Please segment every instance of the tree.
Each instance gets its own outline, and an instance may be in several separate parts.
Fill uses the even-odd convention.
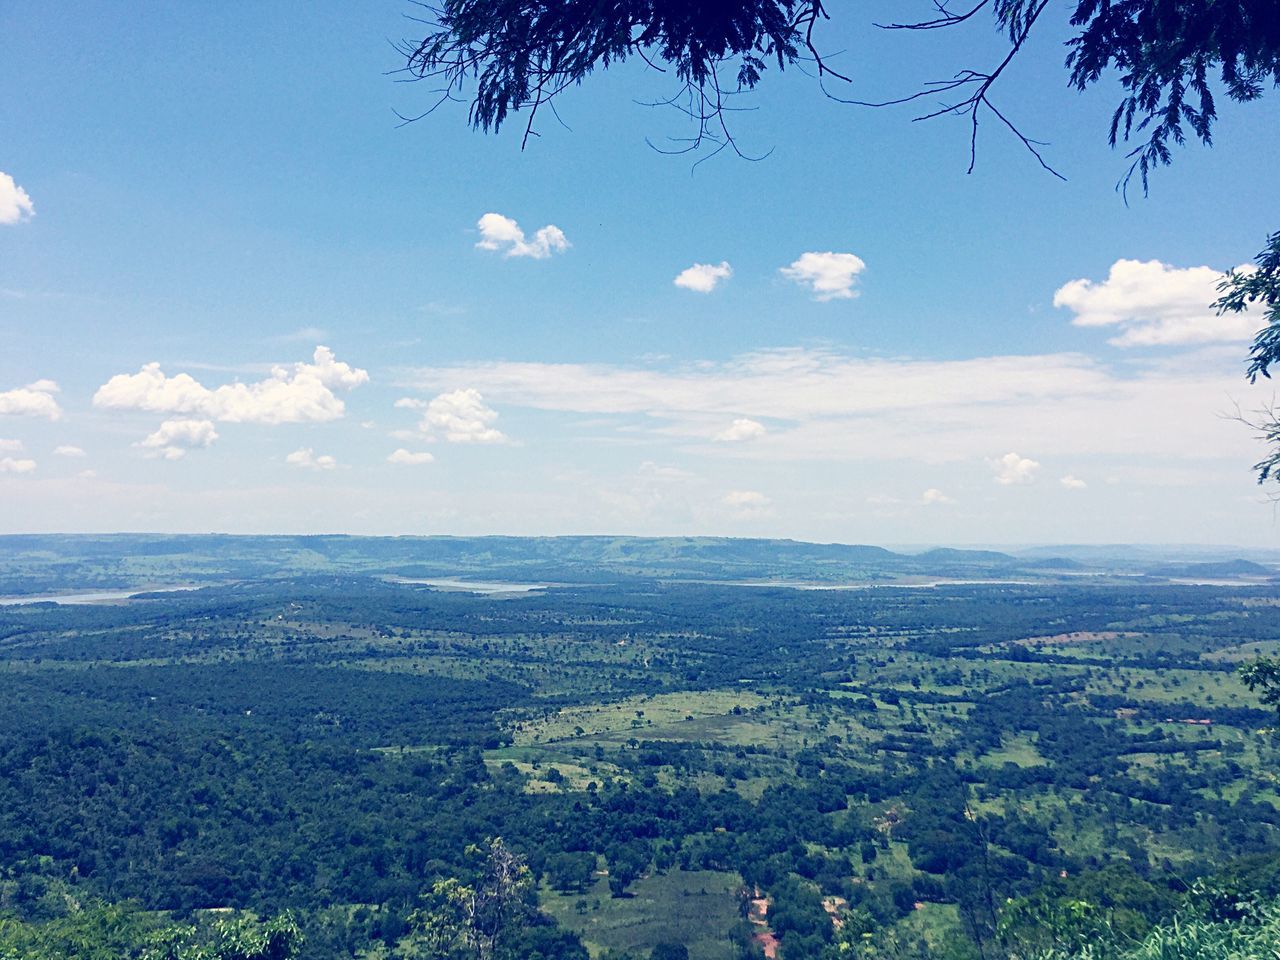
[[[143,955],[144,960],[294,960],[302,943],[301,930],[288,914],[264,922],[242,917],[219,920],[214,924],[212,943],[192,928],[177,927],[158,934]]]
[[[530,872],[523,858],[511,851],[499,837],[489,841],[487,849],[472,847],[467,851],[474,856],[485,856],[475,883],[467,886],[455,878],[435,882],[424,909],[416,911],[411,920],[434,957],[468,956],[480,960],[491,960],[508,934],[519,925],[527,911],[524,897],[531,885]]]
[[[687,947],[683,944],[668,942],[663,942],[654,946],[650,954],[650,960],[689,960],[689,952]]]
[[[556,889],[562,892],[583,892],[591,883],[596,864],[595,854],[587,853],[563,852],[548,856],[545,871],[549,882]]]
[[[994,88],[1050,6],[1049,0],[976,0],[960,13],[939,2],[930,18],[883,25],[889,31],[928,31],[965,27],[987,14],[1008,40],[1008,50],[993,67],[966,70],[918,92],[885,101],[857,101],[835,95],[827,84],[851,82],[821,52],[819,33],[831,14],[824,0],[741,0],[737,3],[691,4],[676,0],[622,0],[604,5],[590,0],[447,0],[424,3],[426,37],[401,43],[405,73],[439,84],[440,99],[426,113],[450,100],[470,98],[468,120],[475,129],[498,131],[513,113],[526,113],[525,143],[540,108],[594,73],[634,58],[671,70],[679,86],[669,101],[693,120],[697,131],[684,149],[737,147],[726,121],[728,99],[760,84],[768,68],[810,67],[822,93],[840,101],[873,106],[945,101],[918,117],[967,116],[974,151],[979,120],[985,113],[999,120],[1039,159],[1038,144],[1022,135],[992,99]],[[1146,188],[1149,172],[1172,161],[1172,148],[1191,136],[1210,145],[1216,113],[1215,88],[1238,103],[1259,99],[1268,83],[1280,86],[1280,15],[1273,0],[1076,0],[1068,19],[1074,35],[1067,43],[1068,84],[1082,91],[1117,71],[1124,93],[1114,112],[1109,133],[1112,144],[1143,138],[1130,152],[1129,177],[1137,174]]]
[[[1252,270],[1230,271],[1219,286],[1222,295],[1215,304],[1220,314],[1228,312],[1241,313],[1254,304],[1265,307],[1266,324],[1256,336],[1251,350],[1247,374],[1252,383],[1260,376],[1270,378],[1270,365],[1280,363],[1280,230],[1268,237],[1267,246],[1255,258],[1256,268]],[[1257,423],[1246,422],[1259,432],[1259,438],[1272,447],[1272,452],[1254,466],[1260,484],[1280,475],[1280,419],[1272,408],[1262,411],[1263,418]]]
[[[211,923],[193,925],[169,923],[158,913],[142,910],[131,904],[88,904],[46,923],[31,923],[10,915],[0,916],[0,960],[121,960],[128,957],[144,960],[295,960],[303,942],[300,928],[287,913],[263,922],[248,916],[221,917]]]
[[[1268,658],[1261,658],[1241,668],[1241,677],[1252,692],[1261,691],[1261,699],[1263,703],[1276,708],[1278,717],[1280,717],[1280,659]]]
[[[629,843],[619,845],[609,850],[606,856],[608,864],[608,884],[613,898],[625,897],[627,887],[641,876],[649,863],[650,857],[647,849],[641,843]]]

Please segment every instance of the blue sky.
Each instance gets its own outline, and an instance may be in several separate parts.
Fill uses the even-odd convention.
[[[1069,179],[1055,181],[987,118],[976,171],[967,177],[967,132],[961,120],[911,124],[911,111],[858,109],[824,100],[803,74],[771,75],[735,121],[745,150],[772,154],[756,164],[723,155],[698,166],[645,145],[688,133],[675,113],[636,104],[669,90],[669,80],[628,66],[568,92],[525,152],[515,129],[493,138],[468,131],[461,106],[402,128],[395,119],[430,104],[425,86],[395,82],[392,41],[413,34],[409,3],[219,4],[45,4],[15,0],[1,9],[0,243],[0,530],[191,530],[386,533],[706,533],[888,543],[1183,542],[1277,544],[1277,525],[1248,468],[1260,453],[1248,430],[1220,414],[1270,401],[1269,384],[1250,388],[1241,375],[1251,324],[1218,320],[1206,308],[1217,272],[1248,260],[1276,224],[1277,99],[1222,111],[1214,149],[1186,148],[1127,208],[1113,189],[1125,163],[1104,141],[1115,88],[1068,92],[1057,37],[1045,31],[1004,85],[1001,102]],[[886,3],[867,6],[825,36],[862,98],[890,97],[999,53],[994,30],[952,37],[885,35],[869,25]],[[702,284],[673,281],[699,263]]]

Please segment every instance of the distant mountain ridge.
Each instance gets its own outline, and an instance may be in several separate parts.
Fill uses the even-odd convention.
[[[1245,559],[1237,559],[1228,561],[1206,562],[1175,564],[1158,567],[1149,571],[1150,575],[1176,578],[1191,577],[1228,578],[1251,577],[1272,577],[1277,575],[1276,569]]]
[[[954,548],[935,548],[919,554],[912,555],[913,560],[926,562],[939,561],[981,562],[996,563],[1017,564],[1018,560],[1011,555],[997,551]]]
[[[0,597],[75,589],[192,584],[315,574],[343,574],[429,578],[452,577],[550,583],[586,583],[631,578],[833,584],[1030,580],[1036,582],[1091,575],[1254,580],[1276,576],[1277,570],[1251,560],[1226,558],[1189,562],[1182,556],[1160,555],[1157,548],[1118,547],[1118,556],[1105,556],[1105,548],[1036,548],[1012,551],[937,547],[916,552],[895,551],[879,546],[762,538],[583,536],[519,537],[288,535],[271,536],[118,534],[110,535],[0,535]]]

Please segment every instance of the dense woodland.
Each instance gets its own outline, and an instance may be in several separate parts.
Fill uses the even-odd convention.
[[[467,594],[359,574],[261,578],[111,603],[0,605],[0,957],[186,956],[176,942],[212,952],[229,924],[276,920],[276,949],[310,960],[484,955],[437,932],[452,883],[480,890],[495,837],[526,876],[490,955],[515,958],[724,958],[938,957],[989,960],[1106,941],[1118,956],[1189,910],[1210,927],[1280,895],[1280,794],[1275,716],[1238,679],[1239,663],[1280,648],[1280,592],[1270,583],[1206,586],[1090,579],[815,591],[631,577],[516,593]]]

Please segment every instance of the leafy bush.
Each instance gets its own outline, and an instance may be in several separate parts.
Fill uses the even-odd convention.
[[[1039,955],[1036,960],[1100,960],[1104,957],[1114,957],[1118,960],[1270,960],[1280,956],[1280,901],[1263,906],[1254,906],[1237,919],[1215,920],[1195,907],[1154,928],[1138,943],[1114,953],[1105,943],[1090,944],[1074,952],[1048,951]]]

